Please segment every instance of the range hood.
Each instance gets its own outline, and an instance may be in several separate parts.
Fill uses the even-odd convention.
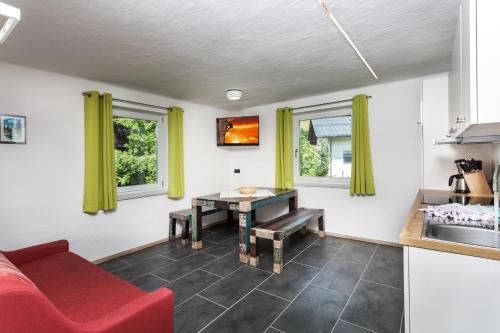
[[[486,143],[500,143],[500,122],[494,122],[496,123],[473,124],[468,127],[462,132],[455,137],[457,144],[463,144]]]

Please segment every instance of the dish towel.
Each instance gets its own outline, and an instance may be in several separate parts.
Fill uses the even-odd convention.
[[[419,209],[432,217],[439,219],[439,223],[450,224],[465,225],[472,226],[493,228],[495,216],[492,206],[469,205],[465,206],[457,203],[449,204],[434,206],[430,206],[424,209]]]

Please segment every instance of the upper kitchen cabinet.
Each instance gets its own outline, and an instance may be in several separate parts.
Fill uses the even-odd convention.
[[[500,20],[495,16],[500,9],[500,2],[494,1],[461,0],[460,13],[456,33],[451,62],[451,69],[449,77],[449,132],[453,135],[459,133],[471,124],[500,122],[500,99],[495,96],[500,86],[500,49],[498,33],[500,29]]]
[[[477,2],[477,86],[477,107],[478,123],[500,122],[500,100],[498,93],[500,86],[500,22],[498,15],[500,8],[500,1],[488,1],[482,0]]]
[[[460,5],[459,14],[451,62],[451,69],[449,77],[449,133],[453,135],[460,132],[472,123],[477,123],[477,106],[476,51],[476,1],[472,0],[463,0]]]

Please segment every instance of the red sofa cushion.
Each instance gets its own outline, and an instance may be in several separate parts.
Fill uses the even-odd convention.
[[[5,255],[1,252],[0,253],[0,277],[17,279],[30,284],[34,286],[33,282],[15,266],[12,262],[7,259]]]
[[[38,288],[53,304],[57,309],[70,319],[76,322],[87,322],[98,319],[111,312],[147,294],[138,288],[118,278],[71,252],[62,252],[22,265],[18,267]]]

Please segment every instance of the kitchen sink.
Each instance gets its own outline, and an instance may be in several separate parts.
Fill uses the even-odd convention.
[[[423,235],[424,237],[446,241],[496,248],[500,248],[500,236],[494,230],[476,227],[462,226],[457,225],[437,224],[432,223],[430,220],[426,220]]]

